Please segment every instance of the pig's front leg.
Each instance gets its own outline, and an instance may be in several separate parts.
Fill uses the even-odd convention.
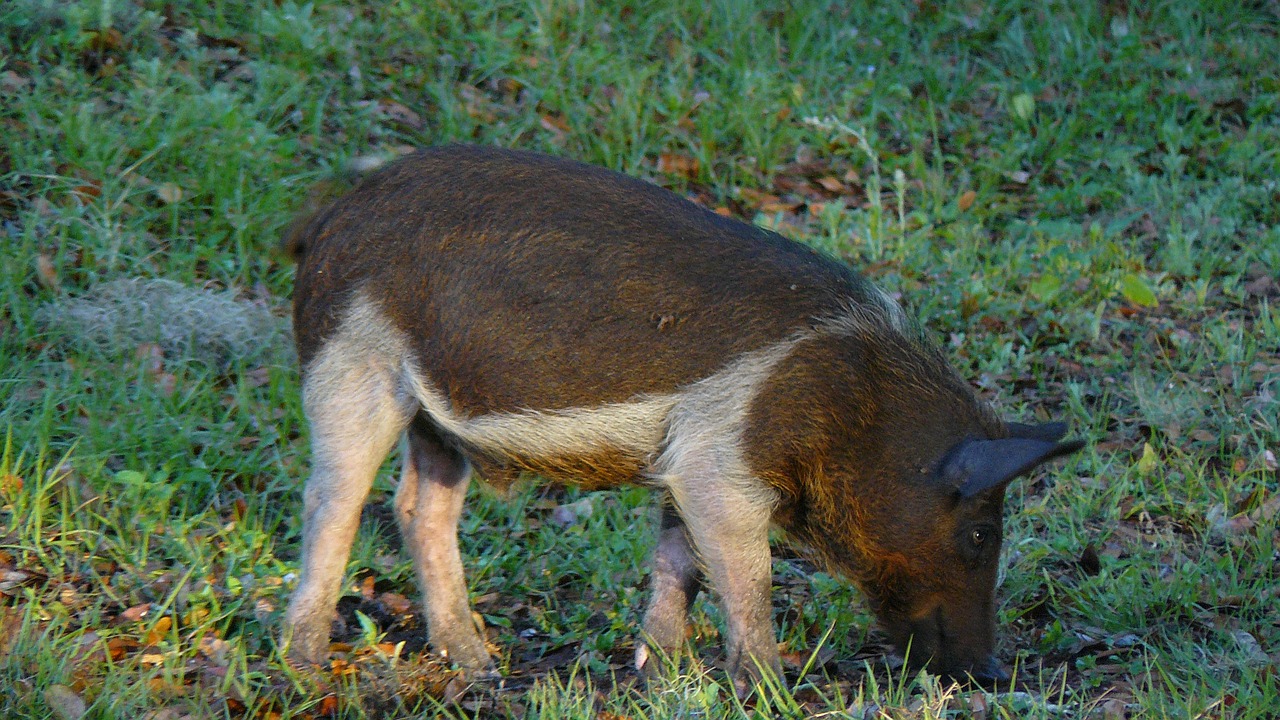
[[[661,514],[661,529],[657,547],[654,553],[650,578],[651,597],[643,622],[643,638],[636,648],[636,669],[652,677],[660,670],[662,658],[673,658],[682,648],[686,638],[689,608],[695,598],[700,585],[697,561],[682,519],[668,500],[663,502]]]
[[[709,578],[720,595],[727,628],[726,654],[728,671],[739,693],[744,694],[768,672],[782,679],[781,666],[771,611],[771,558],[768,535],[775,495],[752,478],[737,477],[709,468],[707,472],[680,476],[670,481],[669,489]]]
[[[464,669],[475,679],[495,675],[493,663],[473,620],[458,543],[457,531],[470,477],[470,467],[465,459],[441,440],[438,433],[420,417],[408,429],[402,477],[394,503],[404,541],[413,557],[424,597],[430,643],[436,651]]]

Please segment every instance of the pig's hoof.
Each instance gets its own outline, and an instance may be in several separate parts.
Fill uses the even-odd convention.
[[[502,676],[495,665],[491,664],[487,666],[478,668],[462,668],[463,677],[470,683],[485,683],[500,680]]]
[[[497,679],[501,677],[491,657],[483,645],[478,642],[473,644],[469,643],[461,643],[449,646],[439,653],[440,657],[447,662],[457,667],[468,681],[475,682]]]
[[[762,667],[753,663],[745,663],[737,668],[730,671],[729,676],[733,684],[735,692],[738,698],[744,700],[755,694],[759,689],[771,687],[785,689],[788,685],[780,661]]]
[[[328,659],[329,639],[327,631],[319,631],[302,626],[298,626],[290,630],[286,630],[285,635],[282,641],[288,658],[293,661],[299,663],[319,665],[324,663]]]
[[[637,642],[634,657],[634,667],[639,677],[647,684],[679,674],[680,662],[680,654],[683,649],[679,647],[666,649],[643,642]]]

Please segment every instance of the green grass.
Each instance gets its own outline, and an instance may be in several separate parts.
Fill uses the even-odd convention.
[[[1280,11],[1273,2],[1073,3],[598,2],[168,3],[15,0],[0,7],[0,566],[0,716],[19,718],[76,717],[78,697],[91,717],[373,717],[436,713],[460,717],[939,717],[1271,718],[1280,706],[1280,541],[1276,460],[1280,446]],[[272,642],[295,573],[306,440],[285,322],[292,270],[272,249],[315,183],[374,158],[445,141],[496,143],[565,155],[632,173],[815,245],[862,268],[917,313],[979,390],[1011,418],[1066,418],[1091,448],[1011,493],[999,655],[1019,669],[1016,685],[989,696],[884,668],[859,594],[784,553],[775,564],[775,610],[792,677],[743,708],[712,663],[721,645],[713,603],[699,600],[685,672],[640,691],[626,672],[644,599],[645,559],[654,539],[648,496],[638,489],[592,494],[532,485],[505,499],[479,489],[463,525],[470,589],[509,674],[504,686],[465,692],[420,654],[423,632],[400,602],[418,595],[389,517],[390,473],[377,484],[351,565],[342,660],[319,674],[288,667]],[[219,324],[99,322],[90,328],[67,319],[119,279],[181,282],[183,301],[233,317],[268,317],[256,343]]]

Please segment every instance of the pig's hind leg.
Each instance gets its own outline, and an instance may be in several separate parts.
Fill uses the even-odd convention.
[[[395,508],[404,541],[413,558],[424,596],[430,643],[436,651],[474,675],[486,676],[494,673],[492,661],[473,620],[458,543],[458,525],[470,479],[471,469],[466,459],[455,449],[449,446],[425,416],[419,415],[408,429],[402,477],[395,499]]]
[[[285,638],[290,656],[312,662],[322,662],[327,653],[331,626],[348,557],[358,529],[361,509],[378,469],[413,416],[417,404],[403,389],[393,364],[340,337],[334,341],[307,367],[303,385],[304,405],[311,429],[312,472],[305,485],[301,571],[299,583],[292,595],[285,618]]]
[[[699,567],[684,524],[669,499],[664,499],[661,515],[661,528],[657,546],[654,553],[650,578],[651,597],[643,622],[643,638],[636,648],[636,669],[650,675],[655,674],[661,665],[661,658],[653,656],[656,649],[664,658],[673,658],[682,648],[686,638],[689,609],[701,585]]]

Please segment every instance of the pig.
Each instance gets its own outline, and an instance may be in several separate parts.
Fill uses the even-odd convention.
[[[859,585],[891,641],[914,666],[959,678],[1006,678],[994,655],[995,591],[1006,485],[1048,460],[1075,451],[1081,442],[1062,442],[1064,426],[1005,423],[971,389],[894,300],[842,263],[768,230],[720,215],[647,182],[566,159],[491,147],[449,146],[418,151],[377,170],[332,204],[298,221],[286,240],[297,260],[294,325],[313,458],[304,493],[301,574],[285,615],[284,641],[291,657],[317,662],[325,656],[335,606],[364,501],[380,465],[403,437],[403,462],[393,506],[423,591],[428,640],[435,651],[475,677],[492,676],[495,666],[472,614],[456,531],[472,473],[499,489],[525,474],[595,490],[634,482],[654,489],[663,507],[635,664],[644,673],[685,643],[688,608],[705,577],[723,605],[726,669],[740,690],[781,669],[771,609],[771,526],[817,563]]]

